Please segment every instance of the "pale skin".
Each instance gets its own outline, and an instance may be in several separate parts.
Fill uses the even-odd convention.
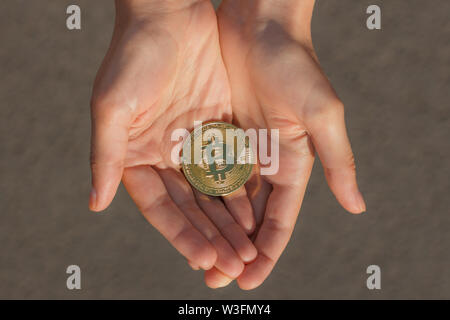
[[[357,187],[353,155],[346,132],[342,103],[321,70],[311,42],[310,23],[314,0],[262,0],[258,1],[224,0],[216,16],[210,1],[116,0],[116,25],[110,48],[97,75],[92,98],[92,188],[89,207],[94,211],[104,210],[111,202],[121,180],[142,213],[153,226],[160,231],[187,260],[193,269],[205,269],[205,283],[212,288],[223,287],[235,279],[242,289],[255,289],[267,278],[290,238],[299,212],[316,153],[320,156],[329,186],[341,205],[350,212],[357,214],[365,211],[365,203]],[[234,123],[245,129],[280,129],[280,167],[275,175],[261,176],[257,167],[248,183],[237,192],[222,199],[208,197],[192,190],[177,165],[171,161],[171,132],[178,128],[192,129],[195,121],[221,120]]]

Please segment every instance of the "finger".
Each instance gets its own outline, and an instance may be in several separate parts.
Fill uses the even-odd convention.
[[[204,269],[209,269],[216,263],[217,254],[214,248],[204,236],[194,227],[170,198],[164,185],[157,173],[149,166],[141,166],[124,169],[123,183],[136,204],[147,220],[184,256],[190,261]]]
[[[205,271],[204,276],[205,282],[207,286],[213,289],[224,287],[230,284],[233,280],[233,279],[224,274],[214,267],[209,270]]]
[[[218,230],[215,226],[202,211],[195,200],[191,187],[180,172],[173,169],[159,169],[158,172],[174,202],[192,224],[206,237],[215,248],[218,254],[215,266],[224,273],[233,278],[235,278],[240,275],[244,267],[244,264],[235,251]]]
[[[247,234],[251,234],[255,228],[255,220],[251,204],[247,196],[246,192],[245,187],[241,187],[229,195],[222,197],[226,206],[228,210],[233,216],[237,223],[244,229]]]
[[[258,233],[255,241],[255,245],[258,250],[258,256],[254,261],[246,266],[242,274],[237,280],[240,287],[245,290],[249,290],[257,287],[267,278],[287,244],[292,233],[299,212],[306,187],[312,168],[313,156],[303,159],[301,174],[297,185],[275,185],[269,197],[263,222]]]
[[[246,191],[249,199],[252,206],[256,225],[255,230],[252,235],[253,240],[258,231],[263,219],[265,211],[268,198],[272,190],[272,186],[268,182],[263,179],[258,170],[255,171],[245,185]]]
[[[308,131],[312,139],[314,147],[318,153],[322,163],[327,181],[332,191],[341,205],[350,212],[357,214],[366,211],[366,205],[357,185],[354,158],[346,130],[343,107],[342,103],[337,99],[330,99],[319,102],[325,104],[316,109],[306,118]]]
[[[245,290],[253,289],[260,285],[268,276],[285,247],[290,237],[300,208],[299,199],[301,196],[299,190],[288,187],[274,187],[267,204],[267,212],[255,241],[255,245],[258,250],[258,256],[254,261],[246,266],[243,272],[237,281],[240,287]]]
[[[94,211],[100,211],[105,209],[112,201],[119,185],[122,176],[128,141],[128,129],[130,118],[129,113],[118,108],[107,106],[107,107],[97,104],[92,104],[92,126],[91,149],[91,163],[92,185],[89,203],[90,209]]]
[[[197,264],[193,262],[188,260],[188,263],[192,269],[196,271],[200,269],[200,268]]]
[[[197,202],[200,207],[219,230],[222,235],[226,238],[242,260],[242,261],[247,262],[254,260],[257,254],[257,250],[242,228],[236,222],[227,210],[220,199],[216,197],[210,197],[194,189],[194,194]]]

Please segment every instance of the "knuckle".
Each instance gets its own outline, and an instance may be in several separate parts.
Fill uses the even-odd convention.
[[[89,156],[89,161],[91,169],[94,172],[103,167],[118,168],[124,167],[125,159],[118,157],[113,153],[99,150],[99,148],[94,140],[91,144],[91,148]]]
[[[343,116],[344,112],[344,106],[341,100],[337,98],[327,99],[327,102],[317,105],[307,107],[305,113],[305,117],[308,121],[313,122],[320,122],[337,118]]]
[[[239,225],[236,223],[234,219],[225,223],[221,226],[220,227],[221,230],[225,232],[225,231],[234,232],[240,229]]]
[[[344,113],[344,105],[342,101],[339,99],[337,98],[330,102],[330,108],[331,112],[333,112],[339,115]]]
[[[100,169],[103,168],[108,167],[114,169],[119,169],[123,168],[124,162],[121,160],[104,159],[100,159],[93,154],[93,155],[90,156],[90,163],[91,171],[95,173],[96,172]]]
[[[90,103],[92,112],[97,114],[98,113],[104,112],[108,107],[108,105],[111,105],[106,101],[108,101],[106,97],[97,95],[93,95],[91,98],[91,102]]]
[[[283,223],[279,220],[274,218],[266,217],[263,223],[264,224],[266,229],[281,233],[290,232],[291,228],[291,226],[285,223]]]
[[[186,225],[177,230],[172,237],[169,237],[169,241],[176,242],[181,240],[182,241],[192,233],[195,232],[195,228],[189,225]],[[149,215],[150,211],[153,208],[147,208],[145,212],[145,214]]]
[[[167,195],[163,195],[158,198],[154,201],[152,201],[145,206],[141,207],[140,210],[144,215],[150,218],[152,218],[154,214],[161,210],[159,209],[162,208],[169,208],[172,206],[173,202],[171,198]],[[184,229],[181,229],[178,233],[178,235],[186,231],[188,231]],[[186,227],[186,229],[188,228],[190,227]]]
[[[348,166],[354,173],[356,170],[356,165],[355,158],[353,152],[351,152],[349,156],[348,162]]]
[[[122,108],[119,104],[111,102],[105,98],[93,98],[91,102],[91,111],[92,119],[96,122],[100,122],[113,125],[113,124],[122,123],[125,118],[126,120],[129,115],[129,110]]]
[[[205,231],[205,235],[209,241],[213,244],[219,242],[226,242],[226,241],[221,234],[217,231],[213,229],[206,229]]]
[[[189,195],[181,195],[182,198],[178,201],[177,206],[178,204],[179,208],[185,211],[191,212],[198,211],[199,209],[196,203],[194,198]]]

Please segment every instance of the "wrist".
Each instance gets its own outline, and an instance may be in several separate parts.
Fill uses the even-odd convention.
[[[268,23],[276,23],[286,31],[292,37],[299,41],[307,43],[311,43],[311,21],[315,0],[255,0],[251,1],[245,0],[223,0],[222,8],[226,15],[231,15],[235,17],[239,16],[240,23],[245,25],[247,30],[257,33],[265,28]]]
[[[116,14],[116,23],[136,23],[149,22],[158,19],[163,18],[171,13],[179,12],[185,9],[188,9],[197,3],[204,2],[208,0],[115,0]]]

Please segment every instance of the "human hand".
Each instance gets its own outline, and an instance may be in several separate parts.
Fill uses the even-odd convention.
[[[171,141],[172,132],[179,128],[192,129],[194,121],[221,120],[231,122],[230,89],[219,46],[216,15],[210,2],[206,0],[177,1],[173,0],[116,0],[116,23],[111,44],[96,78],[92,98],[92,134],[91,149],[92,189],[90,199],[90,209],[100,212],[110,204],[122,179],[127,190],[148,221],[155,226],[190,263],[195,268],[209,269],[214,265],[224,275],[233,279],[243,271],[244,263],[253,260],[256,255],[256,250],[244,231],[252,232],[255,224],[251,206],[244,188],[229,197],[224,197],[224,202],[194,193],[180,171],[179,166],[172,162],[171,151],[179,141]],[[208,285],[216,287],[224,284],[210,278]]]
[[[365,203],[357,187],[353,155],[345,128],[343,105],[320,68],[311,40],[310,23],[314,4],[314,0],[264,0],[246,1],[224,0],[218,12],[220,41],[224,60],[230,80],[234,122],[243,129],[252,128],[279,129],[279,170],[276,174],[263,176],[256,172],[246,186],[247,192],[253,207],[257,225],[257,231],[254,243],[258,251],[257,259],[247,265],[237,281],[241,289],[252,289],[260,285],[270,273],[288,242],[293,230],[313,164],[315,151],[319,154],[328,184],[339,202],[344,208],[355,214],[365,211]],[[214,268],[205,274],[206,279],[221,277]]]

